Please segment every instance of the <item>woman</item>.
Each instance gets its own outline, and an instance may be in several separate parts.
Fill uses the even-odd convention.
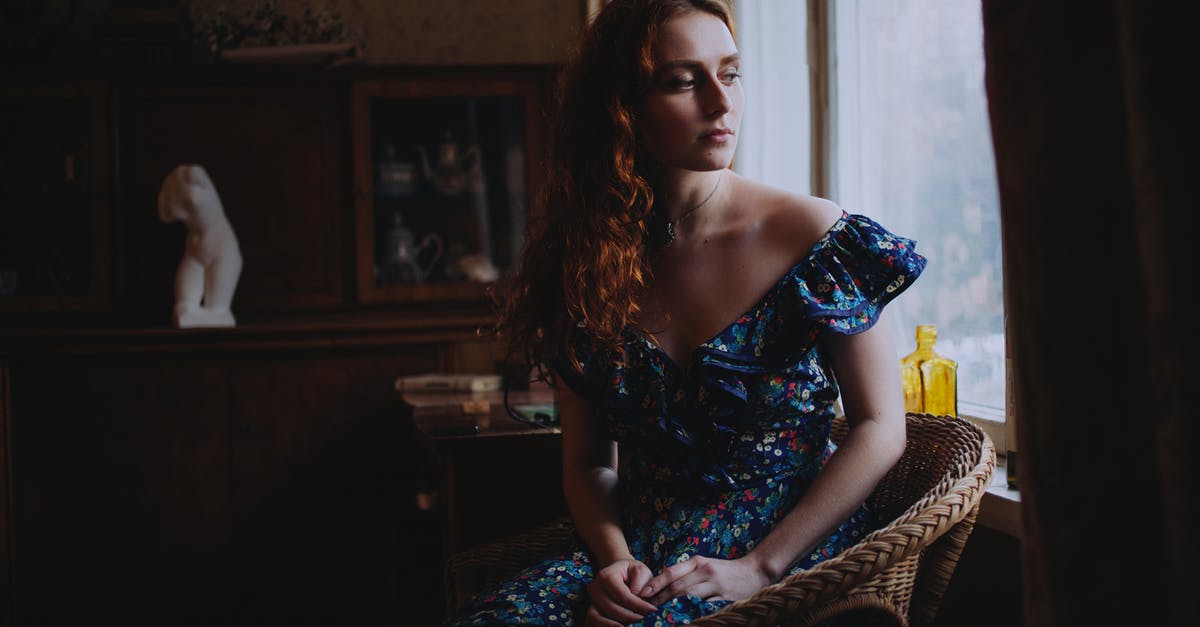
[[[676,624],[711,612],[843,550],[868,530],[864,499],[904,450],[905,423],[896,349],[878,320],[883,306],[917,278],[926,263],[908,241],[823,199],[791,195],[751,181],[730,170],[743,104],[738,55],[727,5],[713,0],[614,0],[595,17],[563,75],[546,201],[547,219],[530,232],[521,269],[501,313],[498,331],[555,383],[563,436],[564,491],[579,537],[578,550],[532,567],[507,584],[473,598],[452,622],[467,624]],[[851,432],[839,449],[828,438],[839,392]]]

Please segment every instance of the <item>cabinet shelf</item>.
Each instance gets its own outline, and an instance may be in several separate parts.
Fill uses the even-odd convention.
[[[352,106],[358,296],[362,302],[472,301],[486,298],[486,286],[515,265],[527,220],[534,210],[533,190],[540,188],[543,139],[544,81],[534,77],[506,76],[504,72],[481,72],[476,76],[430,77],[412,80],[361,80],[352,84]]]

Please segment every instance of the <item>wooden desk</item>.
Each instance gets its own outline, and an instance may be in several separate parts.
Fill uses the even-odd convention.
[[[502,392],[474,393],[410,393],[402,394],[420,442],[434,457],[440,467],[441,502],[444,515],[444,543],[447,554],[542,524],[567,512],[561,488],[561,430],[557,427],[536,427],[513,419],[505,410]],[[509,405],[553,403],[552,389],[543,384],[533,384],[528,391],[510,391]],[[448,408],[463,403],[488,403],[488,413],[474,416],[455,415]],[[479,425],[477,433],[463,433],[462,427]]]
[[[556,427],[536,427],[513,419],[505,409],[503,391],[489,392],[439,393],[417,392],[402,393],[402,399],[409,410],[416,429],[424,444],[432,448],[462,452],[490,446],[519,444],[558,447],[561,431]],[[509,404],[513,406],[529,404],[552,404],[553,390],[545,384],[532,384],[529,390],[514,390],[509,393]],[[487,403],[488,412],[480,414],[464,414],[455,408],[478,406]],[[462,426],[477,425],[479,431],[472,433],[461,432]]]

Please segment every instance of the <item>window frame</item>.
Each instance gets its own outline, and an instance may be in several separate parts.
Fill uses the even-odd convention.
[[[839,142],[836,134],[838,126],[836,34],[837,0],[807,0],[807,48],[811,102],[810,171],[812,195],[827,198],[837,195],[836,185]],[[1006,394],[1004,410],[959,399],[958,414],[979,426],[992,440],[999,455],[1003,455],[1010,450],[1008,441],[1012,425],[1007,424],[1008,417],[1013,415],[1010,394]]]

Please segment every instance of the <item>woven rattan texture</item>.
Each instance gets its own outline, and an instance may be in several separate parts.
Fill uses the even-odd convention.
[[[907,415],[907,443],[904,455],[879,483],[869,499],[876,515],[876,529],[854,546],[808,570],[789,577],[692,624],[703,627],[730,626],[820,625],[834,614],[870,612],[878,618],[886,614],[892,618],[870,623],[923,626],[932,624],[966,541],[973,529],[979,506],[995,470],[994,445],[979,428],[961,418],[915,413]],[[475,592],[496,585],[522,569],[565,547],[573,531],[568,521],[558,521],[548,526],[451,556],[445,571],[448,610],[456,607]],[[834,441],[844,438],[848,427],[841,416],[834,423]]]

